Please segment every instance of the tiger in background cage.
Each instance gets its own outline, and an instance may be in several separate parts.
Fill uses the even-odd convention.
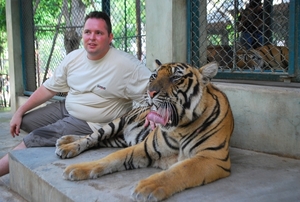
[[[211,45],[207,47],[207,63],[214,62],[214,61],[218,63],[219,67],[219,69],[225,69],[231,66],[232,66],[233,52],[232,46],[226,45]]]
[[[254,49],[247,50],[241,47],[237,47],[237,49],[235,56],[236,66],[239,70],[243,71],[248,69],[252,71],[259,71],[261,72],[270,70],[272,72],[280,70],[283,71],[287,71],[288,66],[289,62],[289,49],[285,46],[277,46],[269,44],[269,45],[262,46]],[[233,52],[233,47],[228,45],[219,45],[215,46],[207,46],[207,63],[215,61],[219,64],[219,69],[230,69],[234,68],[233,62],[234,60]]]
[[[269,44],[269,45],[262,46],[255,49],[246,50],[242,49],[239,49],[236,54],[236,65],[238,69],[243,70],[247,68],[251,70],[252,71],[258,70],[262,72],[266,70],[270,70],[273,72],[279,70],[286,71],[288,67],[289,59],[289,49],[285,46],[277,46]]]

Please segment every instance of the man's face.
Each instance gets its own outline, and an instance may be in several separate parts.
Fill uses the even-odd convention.
[[[89,18],[86,22],[84,26],[83,35],[83,43],[84,47],[88,53],[88,58],[92,60],[96,60],[100,59],[105,56],[105,55],[108,51],[110,47],[110,44],[113,38],[113,34],[108,34],[106,23],[103,19],[91,18]]]

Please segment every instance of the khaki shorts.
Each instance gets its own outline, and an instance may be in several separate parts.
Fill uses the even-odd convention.
[[[27,148],[32,147],[38,147],[55,146],[56,140],[65,135],[87,135],[93,132],[88,125],[86,121],[78,119],[70,115],[66,110],[64,101],[58,101],[47,105],[44,107],[39,108],[24,115],[22,120],[21,129],[29,133],[23,140]]]

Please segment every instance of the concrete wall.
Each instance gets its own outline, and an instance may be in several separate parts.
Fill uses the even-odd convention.
[[[18,100],[18,96],[23,95],[24,90],[23,81],[22,61],[21,46],[20,27],[19,4],[19,0],[6,0],[6,13],[7,31],[8,43],[9,65],[10,80],[11,100],[11,107],[12,111],[15,111],[19,105]]]
[[[152,70],[155,59],[159,59],[162,63],[174,61],[179,62],[185,62],[187,57],[186,56],[187,52],[186,45],[187,40],[186,35],[186,1],[184,0],[146,0],[146,22],[147,38],[146,42],[147,52],[147,66]]]
[[[216,83],[216,85],[226,93],[231,104],[235,121],[235,129],[231,141],[231,145],[235,147],[258,151],[280,155],[289,157],[300,158],[300,88],[289,88],[253,85],[222,83]]]

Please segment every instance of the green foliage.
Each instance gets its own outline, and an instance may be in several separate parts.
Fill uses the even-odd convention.
[[[221,36],[216,34],[211,34],[213,35],[209,35],[208,38],[208,39],[212,45],[221,45]]]
[[[53,31],[53,27],[57,25],[59,15],[61,14],[62,1],[50,0],[46,1],[40,1],[34,14],[34,21],[35,27],[39,27],[38,32],[36,32],[36,36],[39,38],[46,38],[50,37],[48,32],[40,31],[43,30],[47,30],[52,29]],[[35,5],[35,0],[33,0],[33,5]],[[50,34],[52,35],[51,31]]]
[[[0,34],[1,32],[0,37],[0,55],[2,55],[4,50],[6,41],[7,41],[6,36],[7,35],[3,33],[6,33],[6,19],[5,4],[5,0],[0,0]]]
[[[57,24],[57,19],[60,14],[62,5],[62,1],[50,0],[46,1],[40,1],[36,10],[36,12],[34,15],[34,22],[36,26],[42,25],[46,25],[53,26]]]
[[[236,33],[233,25],[232,24],[228,24],[226,27],[226,29],[228,32],[228,37],[229,45],[233,45],[233,43],[235,40],[234,36]]]
[[[136,23],[136,6],[135,1],[121,0],[114,0],[113,2],[114,9],[111,14],[111,19],[113,28],[114,40],[114,45],[116,48],[124,50],[124,51],[133,53],[133,51],[129,50],[132,45],[133,41],[135,41],[136,35],[137,26]],[[142,26],[145,26],[145,13],[141,13],[141,16]],[[146,2],[142,1],[141,2],[141,8],[145,7],[144,3]],[[145,9],[140,9],[144,12],[145,12]]]
[[[4,73],[7,74],[8,72],[8,67],[6,63],[4,61],[4,51],[7,47],[7,43],[6,26],[6,13],[5,8],[6,10],[5,4],[5,0],[0,0],[0,73]]]
[[[5,0],[0,0],[0,32],[5,32],[6,30],[6,19],[5,4]]]

